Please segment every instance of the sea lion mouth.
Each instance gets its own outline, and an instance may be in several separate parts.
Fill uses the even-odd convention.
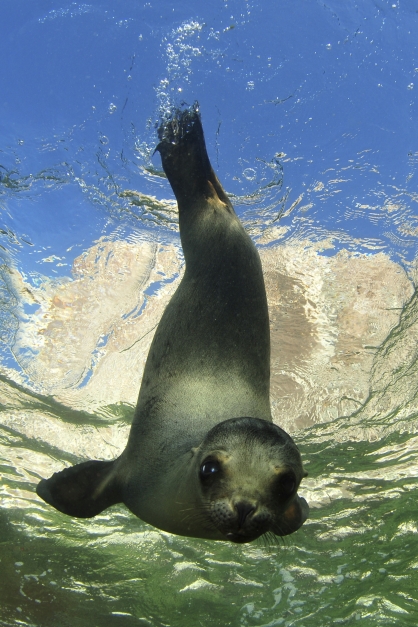
[[[259,534],[250,536],[245,535],[238,533],[230,532],[224,535],[231,542],[240,544],[247,543],[251,542],[259,537]]]

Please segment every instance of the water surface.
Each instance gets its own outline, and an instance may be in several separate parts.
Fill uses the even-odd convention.
[[[6,626],[245,626],[416,625],[418,577],[417,520],[418,421],[416,243],[418,230],[417,143],[418,15],[413,1],[349,3],[217,1],[201,7],[193,3],[23,2],[4,1],[0,29],[2,99],[0,106],[0,316],[2,345],[0,372],[0,557],[1,563],[0,624]],[[71,520],[36,498],[36,482],[67,465],[91,458],[113,459],[125,446],[146,356],[156,325],[184,270],[175,203],[156,154],[155,122],[173,103],[192,102],[199,99],[210,159],[261,254],[269,302],[272,340],[271,396],[274,420],[295,437],[309,475],[300,491],[311,504],[311,517],[297,533],[278,541],[239,546],[176,537],[151,528],[118,505],[92,520]]]

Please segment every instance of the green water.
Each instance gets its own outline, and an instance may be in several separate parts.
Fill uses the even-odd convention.
[[[1,562],[0,612],[2,625],[71,626],[193,626],[197,625],[292,626],[365,625],[417,625],[418,617],[418,518],[416,469],[418,464],[418,436],[393,432],[376,442],[354,441],[342,443],[322,440],[319,427],[297,438],[310,474],[308,497],[311,502],[320,501],[320,507],[312,507],[310,519],[297,533],[266,547],[261,538],[256,544],[240,546],[182,538],[159,532],[138,520],[122,507],[115,507],[92,520],[82,521],[68,518],[40,502],[33,493],[37,478],[36,466],[42,466],[42,457],[58,453],[9,429],[1,431],[2,477],[2,508],[0,516]],[[42,420],[38,401],[31,418]]]

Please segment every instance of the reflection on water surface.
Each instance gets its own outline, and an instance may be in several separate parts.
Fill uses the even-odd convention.
[[[106,625],[182,625],[190,623],[260,625],[314,625],[367,620],[369,624],[415,624],[416,582],[416,482],[418,455],[416,392],[416,342],[418,311],[413,287],[403,269],[382,253],[366,256],[341,252],[331,257],[319,254],[325,243],[311,245],[287,244],[267,246],[265,234],[261,252],[270,308],[272,339],[272,400],[275,420],[295,436],[309,474],[301,491],[311,504],[311,517],[297,533],[266,547],[262,539],[251,545],[239,547],[175,537],[149,527],[118,506],[91,521],[70,519],[46,506],[34,493],[35,482],[68,464],[88,458],[112,459],[124,448],[143,368],[155,326],[181,275],[182,263],[177,243],[160,245],[150,242],[101,241],[75,260],[72,276],[30,284],[16,269],[10,273],[10,288],[21,303],[36,304],[36,310],[21,319],[12,349],[16,359],[33,384],[33,392],[18,383],[17,371],[7,370],[0,383],[2,484],[2,566],[9,575],[1,593],[2,625],[16,624],[16,615],[29,625],[83,625],[99,620]]]

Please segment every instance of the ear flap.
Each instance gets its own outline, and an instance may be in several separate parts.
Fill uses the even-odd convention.
[[[46,502],[67,515],[84,518],[93,517],[110,506],[122,501],[122,492],[116,474],[114,461],[88,461],[65,469],[55,474],[50,478],[41,480],[36,489],[37,494]]]

